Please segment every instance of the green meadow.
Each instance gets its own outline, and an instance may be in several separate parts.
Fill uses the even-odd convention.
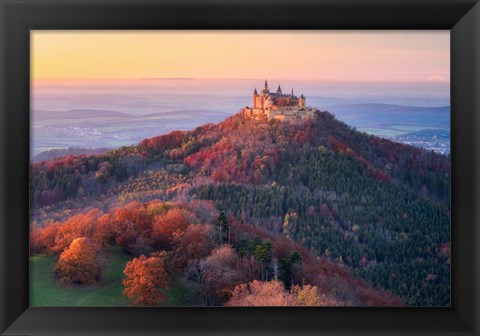
[[[405,125],[391,125],[387,126],[384,126],[380,128],[358,127],[357,130],[363,132],[377,136],[384,137],[392,137],[401,136],[413,132],[427,129],[438,130],[443,130],[442,128],[432,127],[415,126]]]
[[[106,250],[105,257],[105,263],[106,267],[102,280],[98,283],[92,286],[72,285],[65,285],[53,276],[52,270],[56,262],[57,256],[34,256],[30,258],[30,306],[127,306],[131,305],[128,299],[123,296],[123,286],[121,283],[123,279],[123,271],[126,264],[132,257],[123,253],[115,249]]]
[[[119,248],[110,248],[105,253],[105,262],[106,268],[102,279],[99,283],[90,286],[78,285],[65,285],[53,276],[52,271],[58,257],[45,255],[30,257],[30,306],[47,306],[64,307],[69,306],[106,307],[110,306],[119,307],[132,306],[132,304],[123,294],[123,271],[127,262],[133,258],[132,256],[121,252]],[[201,305],[201,299],[184,285],[178,284],[176,287],[172,288],[166,293],[167,299],[164,306],[196,306]]]

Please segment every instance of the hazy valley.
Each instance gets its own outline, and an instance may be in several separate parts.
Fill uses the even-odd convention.
[[[241,107],[251,104],[246,94],[255,84],[255,80],[181,80],[157,80],[129,81],[119,85],[101,82],[93,86],[71,85],[44,85],[35,90],[31,119],[32,157],[50,149],[66,149],[70,147],[91,148],[105,147],[110,148],[135,144],[144,138],[167,133],[174,130],[189,130],[206,123],[216,123],[237,112]],[[343,83],[322,83],[295,81],[287,81],[286,84],[307,91],[310,105],[332,112],[337,118],[360,131],[444,153],[449,153],[449,107],[448,88],[438,85],[429,91],[422,87],[404,87],[398,84],[383,85],[381,93],[378,85]],[[417,88],[422,94],[415,93]]]

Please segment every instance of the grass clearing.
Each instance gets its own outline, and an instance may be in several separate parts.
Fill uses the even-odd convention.
[[[107,249],[105,254],[106,262],[106,267],[102,282],[91,286],[73,285],[62,285],[59,280],[53,277],[52,270],[56,262],[57,256],[34,256],[30,258],[30,305],[36,306],[131,306],[130,302],[123,294],[123,286],[121,283],[123,279],[123,271],[126,264],[133,257],[123,253],[117,248]]]

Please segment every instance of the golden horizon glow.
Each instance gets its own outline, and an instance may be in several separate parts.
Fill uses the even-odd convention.
[[[45,31],[37,30],[31,32],[31,80],[39,81],[126,80],[152,78],[237,79],[259,78],[298,80],[341,81],[429,82],[450,83],[450,31],[174,31],[170,30],[156,31]]]

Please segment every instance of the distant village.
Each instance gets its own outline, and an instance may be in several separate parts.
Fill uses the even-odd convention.
[[[446,141],[438,140],[434,138],[423,138],[412,136],[401,136],[392,138],[392,140],[413,146],[421,148],[441,154],[446,155],[450,155],[450,142]]]

